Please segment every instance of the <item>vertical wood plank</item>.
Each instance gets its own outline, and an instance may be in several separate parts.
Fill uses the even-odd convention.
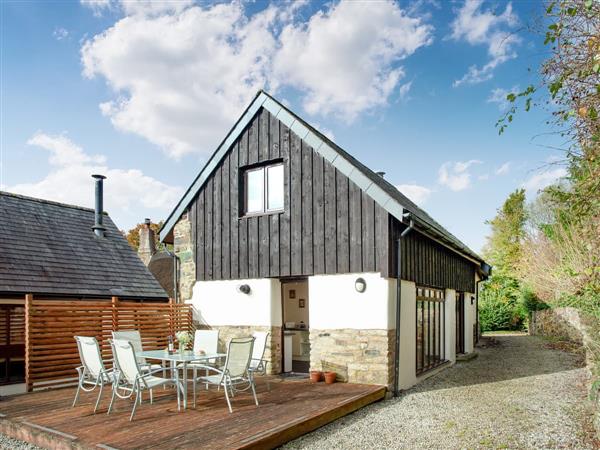
[[[269,228],[270,220],[270,216],[266,215],[258,217],[259,235],[258,233],[259,243],[259,275],[262,279],[270,276],[270,232]]]
[[[222,242],[221,238],[222,232],[221,214],[222,210],[221,171],[222,167],[220,165],[215,171],[213,177],[213,279],[221,279],[222,277],[221,265],[222,261],[221,257],[222,253]]]
[[[258,150],[258,158],[259,162],[266,161],[270,159],[269,128],[270,123],[269,118],[269,113],[265,108],[261,108],[259,115],[259,121]]]
[[[239,218],[239,200],[238,195],[240,191],[239,181],[238,162],[239,142],[234,147],[232,152],[229,156],[230,178],[231,187],[230,192],[230,208],[231,212],[230,221],[231,242],[230,246],[231,252],[231,279],[239,279],[239,245],[238,240]]]
[[[206,219],[205,200],[205,189],[202,189],[199,194],[196,200],[196,211],[197,209],[196,220],[197,237],[196,244],[196,272],[198,280],[206,280],[205,244],[205,223]]]
[[[325,274],[325,222],[324,193],[324,180],[323,157],[313,152],[313,180],[312,184],[313,204],[313,270],[315,274]]]
[[[280,276],[287,276],[291,274],[291,191],[291,174],[290,167],[291,163],[290,150],[290,131],[288,127],[280,123],[280,156],[284,161],[284,211],[280,216]]]
[[[205,253],[206,275],[207,280],[213,280],[213,235],[214,225],[213,218],[214,220],[213,207],[213,179],[209,179],[206,184],[205,189]]]
[[[239,278],[243,279],[249,277],[248,258],[248,220],[244,218],[239,220],[238,228],[239,250]],[[239,146],[238,165],[241,168],[248,164],[249,142],[250,127],[247,127],[240,140]],[[244,190],[242,187],[239,191],[242,196],[239,200],[240,216],[244,215],[243,204],[244,206]],[[238,178],[243,185],[244,182],[244,175],[241,169]]]
[[[349,184],[349,223],[350,227],[349,231],[350,239],[350,272],[356,273],[362,271],[362,205],[361,190],[355,183],[351,182]]]
[[[375,271],[375,240],[374,231],[375,227],[374,222],[374,203],[373,199],[363,192],[362,195],[362,247],[363,267],[363,271],[368,272]]]
[[[301,148],[302,165],[301,190],[301,208],[302,235],[301,239],[302,245],[302,275],[313,275],[313,269],[313,200],[312,196],[313,184],[313,173],[312,160],[313,150],[302,141]]]
[[[269,275],[272,277],[276,277],[280,275],[280,243],[279,224],[280,214],[274,214],[270,216],[269,230],[270,242],[269,253],[270,261],[269,265],[270,271]]]
[[[303,175],[302,170],[301,139],[294,133],[290,133],[290,171],[291,195],[290,200],[291,221],[290,225],[291,231],[291,240],[290,244],[291,250],[291,275],[302,275],[302,179]]]
[[[27,392],[31,392],[33,387],[32,378],[32,345],[31,330],[33,322],[32,319],[32,310],[33,294],[26,294],[25,299],[25,383]]]
[[[222,256],[222,261],[221,265],[222,275],[222,279],[231,279],[231,268],[230,264],[231,256],[231,236],[230,231],[231,219],[230,196],[231,183],[230,176],[230,157],[229,159],[230,154],[223,160],[222,171],[222,179],[221,183],[222,195]]]
[[[269,136],[270,134],[269,143],[269,159],[275,159],[280,157],[280,124],[279,120],[274,117],[271,113],[267,111],[269,119]]]
[[[248,129],[248,164],[253,164],[259,162],[259,150],[258,146],[259,132],[259,116],[255,116],[250,125]]]
[[[258,227],[259,218],[255,216],[247,218],[248,226],[248,278],[257,278],[259,275],[259,225]]]
[[[389,214],[378,203],[376,206],[376,250],[377,268],[383,277],[389,277],[389,233],[388,235],[389,227],[388,228],[389,220]]]
[[[324,160],[324,194],[325,234],[325,273],[330,274],[336,273],[337,269],[337,216],[336,193],[336,170],[332,165]]]
[[[348,273],[350,265],[349,235],[349,203],[348,178],[336,170],[337,196],[337,232],[338,236],[337,243],[337,269],[338,273]]]

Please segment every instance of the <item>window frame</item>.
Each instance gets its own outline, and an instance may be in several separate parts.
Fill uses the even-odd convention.
[[[435,288],[420,285],[416,285],[416,291],[415,314],[415,370],[417,377],[444,364],[449,360],[446,357],[446,333],[447,327],[445,310],[446,308],[445,289]]]
[[[242,202],[240,202],[242,207],[242,213],[239,218],[278,214],[285,211],[285,162],[281,159],[279,159],[241,168],[242,172],[241,180],[243,184],[240,190],[242,194]],[[268,174],[269,168],[281,166],[283,170],[282,184],[283,204],[281,208],[269,208],[269,185]],[[256,171],[262,171],[262,209],[258,211],[248,211],[248,197],[249,191],[248,174]]]

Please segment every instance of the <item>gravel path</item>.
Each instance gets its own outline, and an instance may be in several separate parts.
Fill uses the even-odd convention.
[[[599,448],[592,442],[590,408],[585,385],[587,372],[582,366],[582,355],[557,349],[557,345],[538,337],[500,335],[483,339],[484,348],[478,349],[479,357],[471,361],[461,362],[418,385],[398,398],[374,404],[287,444],[284,449],[381,449],[385,448],[426,449],[553,449],[557,448],[582,449]]]
[[[43,449],[25,442],[13,439],[6,436],[0,433],[0,450],[43,450]]]

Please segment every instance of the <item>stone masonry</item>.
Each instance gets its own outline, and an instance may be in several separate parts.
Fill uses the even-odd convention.
[[[338,375],[338,379],[346,382],[385,385],[391,390],[393,383],[394,347],[395,334],[394,330],[373,329],[369,330],[343,329],[320,330],[310,329],[311,355],[310,366],[312,370],[335,371]]]
[[[180,301],[183,302],[192,298],[192,290],[196,280],[196,271],[194,255],[194,245],[192,237],[192,230],[189,211],[186,211],[181,217],[174,228],[174,251],[179,259],[179,283]]]
[[[281,327],[253,326],[212,326],[208,328],[219,330],[219,351],[225,353],[227,349],[227,344],[231,338],[252,336],[252,333],[256,331],[269,332],[270,335],[265,352],[264,357],[267,362],[267,374],[277,374],[281,373],[281,340],[282,332]]]

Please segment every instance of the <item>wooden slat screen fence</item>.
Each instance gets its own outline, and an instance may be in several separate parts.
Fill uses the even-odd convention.
[[[76,343],[74,339],[74,335],[95,336],[100,344],[103,359],[108,360],[112,358],[109,341],[112,330],[140,330],[144,350],[166,349],[168,336],[180,331],[194,332],[191,306],[186,304],[122,301],[115,297],[110,301],[37,300],[28,294],[26,301],[26,382],[28,390],[65,384],[76,379],[76,367],[80,365]]]

